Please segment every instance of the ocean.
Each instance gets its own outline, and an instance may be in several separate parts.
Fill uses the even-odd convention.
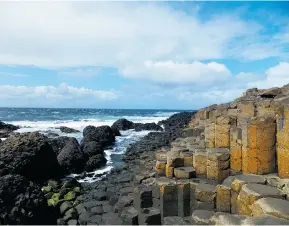
[[[44,134],[51,132],[59,134],[61,136],[71,136],[76,138],[79,142],[82,138],[82,132],[85,127],[89,125],[98,126],[106,125],[111,126],[114,122],[120,118],[125,118],[131,121],[142,123],[156,122],[166,119],[175,113],[182,112],[181,110],[149,110],[141,109],[143,110],[135,109],[67,109],[45,108],[0,108],[0,121],[20,126],[20,129],[16,132],[31,132],[38,131]],[[132,143],[137,141],[150,132],[148,131],[135,132],[134,130],[130,130],[126,131],[121,131],[122,137],[117,137],[114,145],[105,151],[106,157],[108,161],[106,166],[100,169],[95,170],[94,174],[98,175],[109,172],[115,166],[122,163],[122,156],[128,146]],[[68,134],[62,133],[58,128],[61,126],[66,126],[80,131],[80,133],[74,133]],[[78,181],[82,182],[94,182],[100,178],[85,177],[85,178]],[[76,175],[68,175],[75,177]]]

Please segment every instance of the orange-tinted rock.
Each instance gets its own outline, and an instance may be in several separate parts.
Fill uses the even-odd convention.
[[[167,164],[166,166],[166,177],[171,178],[175,177],[174,176],[174,167],[169,167]]]
[[[231,127],[230,132],[230,154],[231,152],[230,161],[231,174],[234,175],[241,172],[242,170],[242,147],[238,140],[240,140],[242,131],[240,128],[235,127]]]
[[[244,173],[259,174],[266,174],[274,172],[275,168],[275,148],[276,124],[273,118],[259,118],[255,117],[248,120],[242,129],[243,132],[242,137],[242,170]]]
[[[288,165],[289,157],[289,138],[288,140],[289,134],[289,106],[285,106],[283,114],[278,117],[277,122],[277,156],[278,174],[280,178],[289,178],[289,163]]]

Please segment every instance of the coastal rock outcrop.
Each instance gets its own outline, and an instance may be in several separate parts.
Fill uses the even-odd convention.
[[[113,129],[123,130],[123,131],[127,130],[132,129],[134,128],[134,124],[133,122],[128,120],[124,118],[120,119],[119,118],[116,122],[115,121],[111,127]]]
[[[52,147],[54,151],[56,154],[57,156],[63,148],[64,148],[67,143],[71,141],[73,142],[77,142],[77,140],[73,137],[62,136],[58,137],[49,139],[49,143]]]
[[[19,174],[26,177],[28,179],[34,181],[44,180],[56,175],[60,174],[59,165],[57,161],[56,156],[53,150],[48,141],[48,138],[40,133],[35,132],[33,133],[29,133],[17,134],[13,135],[8,138],[1,144],[0,151],[0,175],[13,174]]]
[[[60,131],[64,133],[79,133],[80,131],[75,129],[64,126],[60,126],[62,127],[59,127]]]
[[[134,126],[135,131],[141,131],[145,130],[154,131],[163,131],[163,128],[155,123],[135,123]]]
[[[15,224],[22,225],[27,225],[56,224],[56,218],[50,214],[50,211],[48,207],[47,202],[39,186],[29,181],[25,177],[18,175],[6,175],[0,178],[0,225],[11,225]]]
[[[86,159],[84,154],[80,147],[80,146],[77,141],[69,141],[64,147],[58,155],[57,158],[59,165],[68,173],[81,173],[83,170],[85,163]]]
[[[5,138],[9,136],[9,134],[16,130],[17,130],[21,127],[10,124],[7,124],[1,121],[0,122],[0,138]]]
[[[103,147],[112,145],[115,140],[115,138],[114,131],[108,126],[103,126],[97,127],[91,126],[87,126],[83,131],[83,144],[84,144],[89,141],[94,141],[98,143]]]
[[[83,147],[83,151],[84,153],[87,157],[91,157],[98,154],[102,154],[102,155],[104,154],[104,150],[102,146],[98,143],[94,141],[89,141],[85,143],[84,143]]]
[[[95,155],[89,158],[90,159],[86,162],[85,169],[87,171],[92,171],[103,166],[105,166],[105,165],[107,161],[107,160],[103,154],[99,154]]]

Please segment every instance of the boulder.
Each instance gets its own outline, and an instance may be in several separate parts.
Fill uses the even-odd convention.
[[[20,225],[41,225],[56,224],[56,218],[50,211],[43,193],[41,192],[40,187],[32,182],[28,181],[25,177],[18,175],[6,175],[0,178],[0,221],[1,225],[11,225],[15,224]]]
[[[4,138],[8,137],[9,134],[16,130],[20,128],[21,127],[10,124],[7,124],[1,121],[0,122],[0,138]]]
[[[91,126],[87,126],[83,131],[83,143],[85,143],[89,141],[93,141],[98,142],[101,146],[105,147],[106,146],[112,145],[115,140],[115,136],[113,130],[108,126],[103,126],[97,127]]]
[[[59,127],[60,131],[64,133],[79,133],[80,131],[75,129],[64,126],[60,126],[62,127]]]
[[[114,130],[116,129],[119,130],[123,130],[123,131],[127,130],[132,129],[134,128],[134,124],[133,122],[128,120],[124,118],[123,118],[121,119],[120,119],[113,123],[114,124],[110,127]]]
[[[84,154],[88,156],[89,157],[100,154],[102,155],[104,154],[104,150],[102,146],[98,143],[94,141],[88,141],[90,142],[85,142],[83,145],[83,150]]]
[[[1,145],[0,152],[0,175],[11,174],[19,174],[26,177],[27,179],[32,180],[41,181],[47,179],[56,175],[60,174],[59,165],[57,161],[56,156],[52,148],[48,142],[48,138],[40,133],[35,132],[33,133],[24,133],[11,136],[4,141]]]
[[[60,136],[61,137],[52,138],[54,139],[49,139],[49,143],[52,147],[53,149],[57,156],[60,152],[65,146],[69,141],[77,142],[77,141],[74,137]]]
[[[86,162],[85,169],[87,171],[94,171],[94,170],[99,168],[103,166],[105,166],[105,165],[107,161],[107,160],[104,156],[103,154],[98,154],[96,155],[95,155],[89,158],[90,159]]]
[[[114,136],[121,136],[121,135],[120,131],[116,128],[115,127],[111,127],[112,130],[114,134]]]
[[[154,131],[163,131],[162,127],[158,125],[155,123],[143,123],[145,124],[140,123],[134,126],[135,131],[141,131],[145,130]]]
[[[57,157],[58,162],[61,167],[68,173],[81,173],[83,170],[85,162],[85,156],[83,152],[82,152],[78,143],[74,141],[69,141],[61,151]]]

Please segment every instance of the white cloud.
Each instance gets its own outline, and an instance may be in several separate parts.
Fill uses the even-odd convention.
[[[0,72],[0,77],[4,76],[5,77],[28,77],[31,75],[27,74],[18,73],[4,72]]]
[[[219,59],[231,55],[230,50],[232,43],[236,38],[239,44],[242,51],[242,38],[256,36],[261,28],[254,23],[245,22],[232,14],[212,15],[210,19],[201,21],[197,10],[193,9],[190,15],[169,7],[164,3],[110,2],[112,3],[98,2],[0,2],[0,64],[9,64],[32,65],[43,67],[111,66],[122,70],[131,65],[138,66],[147,61],[157,62],[162,61],[187,62],[208,59]]]
[[[253,87],[262,88],[279,87],[285,85],[289,83],[289,63],[287,62],[280,62],[279,64],[275,66],[268,69],[265,73],[266,78],[263,80],[257,81],[253,83],[249,83],[248,86]]]
[[[65,83],[63,83],[58,86],[22,86],[0,85],[1,93],[0,94],[1,106],[4,106],[3,103],[9,103],[9,106],[14,104],[15,106],[20,105],[27,103],[30,104],[27,106],[32,106],[33,103],[41,103],[41,106],[51,103],[57,103],[61,105],[62,102],[68,101],[72,101],[72,103],[83,100],[88,100],[92,103],[103,101],[107,101],[114,100],[118,99],[119,95],[117,92],[111,91],[95,90],[84,88],[79,88],[71,86]]]
[[[125,67],[121,72],[125,77],[132,78],[139,78],[151,80],[155,82],[168,83],[212,83],[217,81],[224,80],[228,79],[231,74],[227,67],[225,65],[214,62],[206,63],[197,62],[187,63],[176,63],[171,61],[155,62],[150,61],[146,61],[143,65],[136,66],[132,65]]]
[[[94,68],[89,67],[91,68],[78,68],[64,69],[59,71],[59,74],[64,75],[75,77],[90,77],[98,75],[100,72],[101,74],[101,68],[97,68],[93,67]]]

